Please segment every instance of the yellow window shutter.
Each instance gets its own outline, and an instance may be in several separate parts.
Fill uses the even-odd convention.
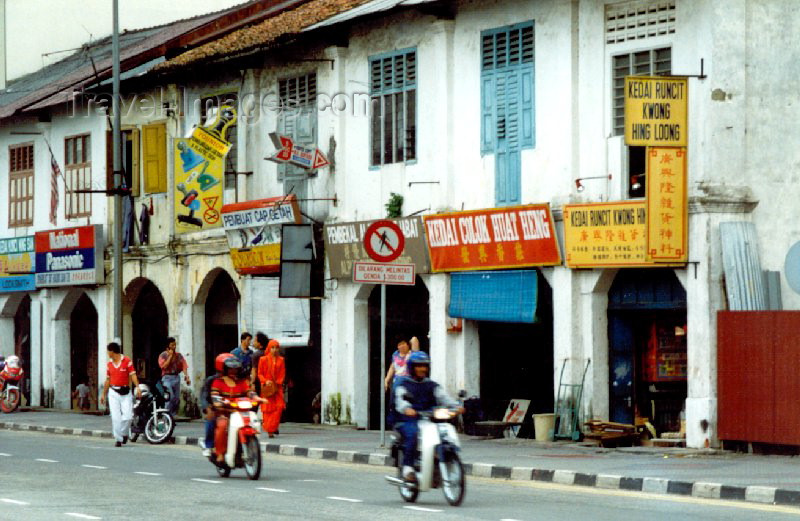
[[[166,192],[167,188],[166,145],[166,124],[142,125],[142,142],[144,174],[144,191],[148,193]]]

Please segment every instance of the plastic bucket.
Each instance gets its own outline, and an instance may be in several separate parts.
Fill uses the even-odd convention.
[[[543,413],[541,414],[534,414],[533,417],[535,437],[535,441],[551,441],[550,432],[554,429],[555,423],[555,413]]]

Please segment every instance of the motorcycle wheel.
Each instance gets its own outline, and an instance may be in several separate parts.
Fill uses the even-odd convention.
[[[172,417],[166,412],[158,412],[155,417],[151,415],[148,419],[144,431],[145,437],[150,444],[159,444],[163,443],[169,439],[174,429],[174,422]]]
[[[10,413],[15,411],[18,407],[20,403],[20,392],[16,389],[8,389],[2,396],[0,400],[0,409],[5,413]]]
[[[399,493],[404,501],[411,503],[415,502],[418,498],[419,490],[416,484],[409,484],[405,483],[398,486]],[[399,479],[403,480],[404,478],[402,474],[402,451],[398,451],[397,466],[397,474]]]
[[[260,447],[258,440],[255,436],[250,436],[242,448],[243,450],[243,460],[245,472],[250,480],[259,480],[262,463]]]
[[[450,505],[457,506],[461,504],[464,498],[466,485],[463,466],[459,456],[456,452],[450,452],[445,455],[444,461],[439,461],[439,467],[442,481],[441,485],[445,498]]]

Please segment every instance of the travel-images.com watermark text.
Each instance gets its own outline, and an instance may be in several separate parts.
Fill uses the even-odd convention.
[[[178,115],[184,116],[210,114],[216,107],[227,105],[236,107],[238,123],[257,124],[263,115],[299,112],[309,112],[315,109],[320,113],[330,112],[334,116],[368,117],[375,110],[380,111],[380,97],[371,97],[368,93],[336,94],[317,93],[316,99],[310,102],[293,99],[282,99],[276,92],[262,93],[248,93],[233,97],[229,94],[214,96],[192,97],[187,95],[181,96],[183,102],[178,108],[173,101],[174,96],[169,96],[164,90],[155,93],[122,95],[120,101],[121,108],[120,113],[123,118],[135,115],[150,119],[164,119]],[[67,103],[68,117],[78,117],[105,116],[112,113],[112,93],[86,93],[75,91]]]

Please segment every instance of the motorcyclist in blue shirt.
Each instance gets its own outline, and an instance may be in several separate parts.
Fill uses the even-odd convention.
[[[404,479],[411,482],[417,481],[414,466],[417,451],[418,431],[418,419],[420,411],[430,411],[437,406],[449,407],[463,414],[463,409],[457,401],[450,397],[442,387],[428,377],[430,370],[430,359],[426,352],[416,351],[410,354],[407,361],[410,376],[402,377],[395,390],[395,408],[402,416],[400,420],[395,426],[402,438],[401,442],[403,450],[403,465],[402,474]]]

